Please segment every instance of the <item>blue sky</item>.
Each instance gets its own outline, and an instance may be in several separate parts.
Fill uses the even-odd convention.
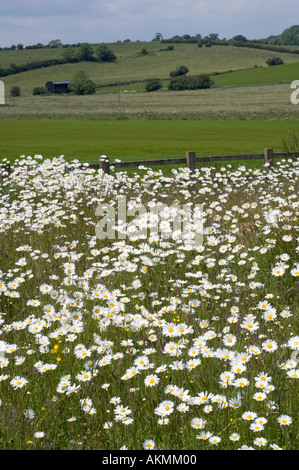
[[[46,44],[53,39],[59,39],[64,43],[90,42],[90,43],[122,41],[126,39],[145,41],[150,41],[158,31],[165,39],[175,35],[189,34],[194,35],[199,33],[203,36],[213,33],[218,33],[220,38],[230,38],[240,33],[251,39],[257,39],[279,34],[285,29],[295,24],[299,24],[299,0],[289,0],[285,2],[277,0],[132,0],[51,0],[46,2],[39,0],[0,0],[0,48],[20,43],[26,45],[38,43]]]

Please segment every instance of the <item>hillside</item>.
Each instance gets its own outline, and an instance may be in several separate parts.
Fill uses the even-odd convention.
[[[133,43],[116,43],[108,45],[117,57],[115,62],[85,62],[61,64],[11,75],[2,78],[8,90],[14,85],[20,86],[23,95],[31,95],[33,87],[44,86],[48,80],[70,80],[78,70],[83,69],[98,86],[117,84],[127,85],[133,82],[142,82],[148,78],[157,78],[167,80],[171,71],[182,65],[187,66],[190,74],[207,73],[211,74],[231,71],[251,69],[262,66],[268,69],[266,65],[266,60],[274,55],[282,57],[285,64],[299,63],[299,56],[288,53],[274,53],[270,51],[248,48],[242,48],[231,46],[198,47],[197,44],[175,44],[172,50],[168,50],[167,45],[155,42],[144,43],[140,42]],[[11,63],[23,64],[27,61],[35,61],[58,58],[62,57],[64,48],[60,47],[56,49],[10,50],[0,50],[0,63],[2,68],[9,67]],[[141,53],[142,49],[146,49],[146,56]],[[261,73],[261,71],[254,70],[254,73]],[[274,73],[272,69],[268,74]]]

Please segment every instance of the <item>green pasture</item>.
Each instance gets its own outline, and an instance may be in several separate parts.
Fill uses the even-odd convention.
[[[270,83],[291,82],[299,79],[299,61],[297,62],[273,66],[268,66],[252,69],[235,71],[218,75],[212,77],[214,82],[215,86],[233,86],[254,85]]]
[[[8,120],[0,122],[0,159],[8,158],[11,162],[22,155],[29,156],[40,154],[47,158],[57,157],[64,155],[67,161],[78,159],[83,162],[95,163],[101,155],[107,155],[110,159],[133,160],[143,160],[156,158],[179,157],[184,157],[187,150],[196,151],[197,155],[222,155],[256,153],[262,153],[264,148],[271,147],[276,151],[283,150],[282,138],[287,138],[290,129],[297,129],[295,122],[273,121],[241,121],[233,120],[229,121],[163,120],[148,120],[106,121],[78,120],[74,121],[58,120]]]
[[[197,44],[174,44],[174,50],[167,50],[168,45],[154,42],[134,42],[107,44],[115,54],[118,60],[111,63],[89,62],[71,63],[47,67],[8,76],[2,78],[8,90],[13,85],[20,86],[23,94],[32,94],[33,87],[44,86],[48,80],[70,80],[79,69],[83,69],[97,85],[120,84],[124,82],[125,87],[132,82],[141,82],[149,78],[168,79],[171,72],[181,65],[188,67],[190,74],[211,73],[222,73],[230,70],[237,71],[246,69],[245,74],[249,68],[254,72],[262,73],[254,66],[266,68],[266,60],[274,55],[280,56],[284,61],[286,65],[295,63],[299,64],[298,55],[292,54],[229,46],[198,47]],[[7,68],[11,63],[20,64],[36,61],[62,57],[64,48],[48,49],[0,51],[0,64],[2,68]],[[238,75],[235,79],[230,74],[223,76],[215,75],[215,84],[225,84],[226,80],[238,80]],[[146,49],[148,53],[144,55],[140,53],[142,49]],[[252,77],[257,81],[256,75]]]

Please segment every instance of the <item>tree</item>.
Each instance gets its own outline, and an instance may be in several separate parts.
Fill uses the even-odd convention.
[[[78,59],[76,55],[75,49],[71,46],[67,46],[69,47],[65,48],[62,55],[64,60],[67,62],[76,62]]]
[[[86,73],[84,71],[80,70],[73,78],[69,86],[70,91],[74,93],[74,94],[81,95],[94,94],[96,90],[94,82],[90,80]]]
[[[171,72],[170,73],[170,77],[175,77],[184,75],[188,73],[189,71],[189,69],[185,66],[181,65],[183,66],[180,66],[175,70]]]
[[[219,40],[219,34],[217,33],[210,33],[208,37],[210,39],[208,40],[215,41]]]
[[[19,43],[17,46],[18,51],[19,50],[23,50],[24,47],[23,44]]]
[[[160,42],[163,38],[163,35],[162,34],[158,32],[157,34],[156,32],[154,39],[153,37],[152,41]]]
[[[247,38],[245,36],[241,35],[237,35],[232,38],[234,41],[241,42],[247,42]]]
[[[188,90],[203,89],[210,88],[214,84],[209,75],[207,74],[201,74],[196,76],[188,76],[186,75],[173,77],[170,82],[169,86],[169,90]]]
[[[48,47],[54,48],[57,48],[62,46],[62,43],[60,39],[55,39],[50,41],[49,40]]]
[[[116,56],[110,48],[106,45],[101,45],[97,48],[96,53],[96,54],[100,61],[105,62],[111,62],[116,60]]]
[[[279,65],[280,65],[284,63],[283,59],[279,57],[271,57],[266,60],[266,64],[270,66]]]
[[[152,79],[148,79],[146,82],[146,86],[145,88],[147,92],[157,91],[158,90],[162,88],[162,85],[160,80],[158,79],[154,79],[154,78]]]
[[[95,59],[94,57],[94,53],[93,49],[91,45],[87,43],[81,43],[79,47],[78,56],[79,60],[84,61],[91,61]]]
[[[285,29],[278,39],[278,43],[282,45],[299,45],[299,25],[294,25],[289,28]]]

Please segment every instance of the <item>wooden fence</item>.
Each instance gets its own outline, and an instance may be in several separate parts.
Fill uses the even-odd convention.
[[[274,158],[287,158],[294,155],[290,155],[286,153],[274,153],[272,148],[265,148],[263,153],[259,154],[235,155],[213,156],[196,157],[196,152],[187,150],[185,158],[171,158],[156,160],[136,161],[116,162],[110,163],[109,157],[100,158],[98,165],[94,165],[94,168],[99,168],[109,175],[111,165],[114,168],[125,168],[136,167],[143,165],[147,167],[154,166],[181,164],[186,165],[192,174],[195,172],[197,163],[224,161],[242,160],[263,159],[264,164],[268,164],[265,168],[267,173],[273,166]]]
[[[138,161],[114,162],[110,162],[109,157],[100,157],[99,162],[94,164],[89,164],[87,168],[89,168],[97,170],[102,169],[105,174],[110,174],[110,167],[117,168],[129,168],[143,166],[149,167],[154,166],[169,165],[180,164],[185,165],[190,170],[191,174],[194,174],[198,163],[223,161],[250,160],[256,159],[260,160],[263,159],[265,165],[265,171],[268,172],[273,167],[274,159],[277,158],[282,158],[297,157],[297,155],[292,155],[285,153],[274,153],[272,148],[265,148],[263,153],[259,154],[235,155],[211,156],[196,157],[196,152],[192,151],[187,151],[184,158],[170,158]],[[4,176],[8,176],[12,170],[10,164],[0,165],[0,178]],[[85,166],[81,165],[79,166],[82,168]]]

